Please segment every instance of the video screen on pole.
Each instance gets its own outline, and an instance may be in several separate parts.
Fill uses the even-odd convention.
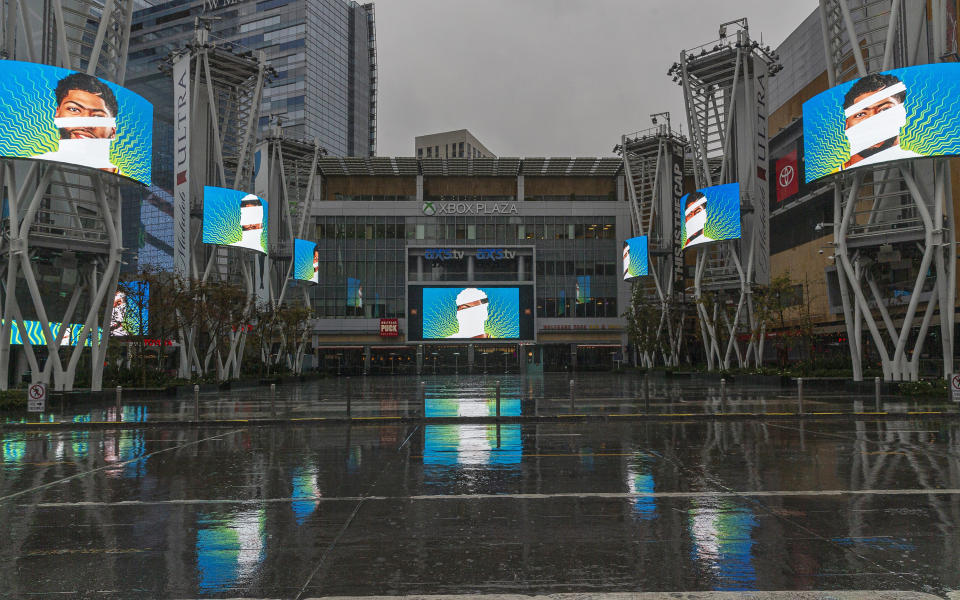
[[[319,255],[316,243],[300,239],[294,239],[294,254],[293,279],[315,283],[319,283]]]
[[[739,183],[731,183],[700,189],[681,198],[681,204],[684,208],[684,219],[681,225],[681,248],[685,250],[693,246],[741,238],[740,194]]]
[[[147,334],[149,309],[149,282],[140,281],[122,285],[125,290],[118,290],[115,294],[110,325],[110,335],[117,336],[138,336]]]
[[[522,286],[448,287],[429,287],[411,286],[409,294],[410,306],[408,325],[411,339],[434,340],[481,339],[502,340],[533,340],[533,295],[532,286]]]
[[[268,250],[268,205],[266,201],[253,194],[230,189],[208,186],[204,186],[203,226],[203,243],[238,247],[257,251],[266,254]]]
[[[153,106],[144,98],[125,88],[90,75],[48,65],[0,59],[0,157],[50,161],[101,170],[125,176],[145,185],[151,185],[151,169],[153,118]]]
[[[836,86],[815,96],[803,104],[803,136],[806,182],[810,182],[839,171],[904,159],[960,154],[960,63],[938,63],[891,70],[856,79]]]
[[[647,236],[638,236],[625,240],[622,253],[623,267],[623,280],[628,281],[649,274],[648,259],[648,243]]]

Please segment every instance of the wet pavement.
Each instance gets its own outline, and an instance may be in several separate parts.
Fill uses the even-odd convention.
[[[842,381],[824,386],[808,379],[801,399],[796,388],[702,379],[670,379],[627,373],[614,375],[583,373],[571,378],[568,374],[510,375],[460,375],[333,378],[276,386],[275,391],[266,386],[200,393],[198,405],[190,393],[176,397],[150,396],[131,390],[122,393],[119,421],[133,423],[205,421],[376,418],[402,419],[487,418],[497,416],[497,391],[500,387],[500,416],[526,418],[572,416],[601,417],[723,415],[755,415],[789,416],[799,413],[817,415],[885,412],[894,414],[925,413],[960,415],[960,406],[945,399],[914,399],[884,394],[878,403],[874,395],[851,393],[842,389]],[[8,424],[39,422],[95,423],[117,421],[118,412],[112,399],[95,403],[62,403],[54,398],[44,414],[0,414],[0,422]]]
[[[658,422],[457,424],[406,423],[135,428],[131,429],[3,430],[0,478],[0,583],[1,597],[181,598],[234,597],[294,598],[415,594],[521,594],[781,590],[903,590],[942,596],[960,587],[960,421],[905,414],[901,419]],[[452,400],[432,409],[460,414],[489,406],[489,398],[464,394],[469,407]],[[776,402],[759,393],[745,402]]]

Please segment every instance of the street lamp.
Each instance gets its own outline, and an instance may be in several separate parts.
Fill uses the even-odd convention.
[[[437,372],[438,352],[433,352],[432,355],[434,359],[434,373],[436,376]]]
[[[460,354],[459,352],[455,352],[454,354],[455,358],[455,375],[459,374],[458,373],[458,359]]]

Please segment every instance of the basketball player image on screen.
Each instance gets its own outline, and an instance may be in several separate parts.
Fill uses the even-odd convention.
[[[57,107],[53,118],[60,135],[58,150],[38,155],[38,159],[74,164],[122,174],[110,160],[111,141],[116,137],[116,120],[118,104],[114,94],[108,86],[95,77],[81,73],[73,73],[59,81],[54,91]]]
[[[894,75],[872,74],[858,80],[844,96],[845,133],[850,145],[850,156],[842,169],[901,159],[915,158],[922,155],[900,147],[900,133],[907,120],[906,102],[907,92],[905,84]]]
[[[629,276],[630,262],[629,243],[625,242],[623,246],[622,258],[623,262],[623,278],[626,280]]]
[[[249,194],[240,199],[240,216],[241,240],[234,245],[255,250],[263,251],[263,247],[261,241],[261,236],[263,229],[263,204],[261,199],[255,195]]]
[[[488,318],[488,306],[489,300],[486,293],[476,288],[467,288],[458,293],[456,300],[456,317],[459,327],[459,331],[448,336],[448,338],[488,338],[485,329],[485,323]]]
[[[696,244],[715,240],[704,234],[704,230],[707,220],[707,198],[702,192],[694,192],[690,197],[685,208],[685,226],[687,238],[686,246],[690,246]]]

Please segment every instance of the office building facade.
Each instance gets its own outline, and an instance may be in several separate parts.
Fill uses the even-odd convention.
[[[327,157],[321,161],[322,182],[321,201],[314,203],[313,223],[320,252],[320,284],[313,289],[314,321],[312,343],[322,368],[345,371],[460,372],[609,368],[621,358],[627,342],[623,317],[631,290],[619,274],[622,243],[631,235],[629,207],[625,200],[621,159],[617,158],[437,159],[395,158],[343,159]],[[504,288],[519,289],[520,327],[509,338],[476,340],[431,338],[427,324],[430,308],[426,289]]]
[[[468,129],[457,130],[426,135],[416,137],[414,150],[416,158],[497,158],[494,154],[481,143]]]
[[[275,71],[264,90],[259,119],[261,132],[269,125],[279,125],[286,136],[296,139],[315,139],[332,156],[374,156],[376,149],[376,48],[373,4],[361,4],[348,0],[145,0],[133,15],[126,86],[152,101],[155,111],[153,185],[145,201],[133,197],[125,206],[128,215],[139,211],[141,219],[125,218],[124,235],[125,247],[138,248],[136,261],[128,261],[132,269],[137,264],[168,270],[172,266],[173,112],[173,91],[169,75],[159,70],[166,56],[192,42],[197,18],[210,26],[210,41],[240,51],[263,52],[268,65]]]

